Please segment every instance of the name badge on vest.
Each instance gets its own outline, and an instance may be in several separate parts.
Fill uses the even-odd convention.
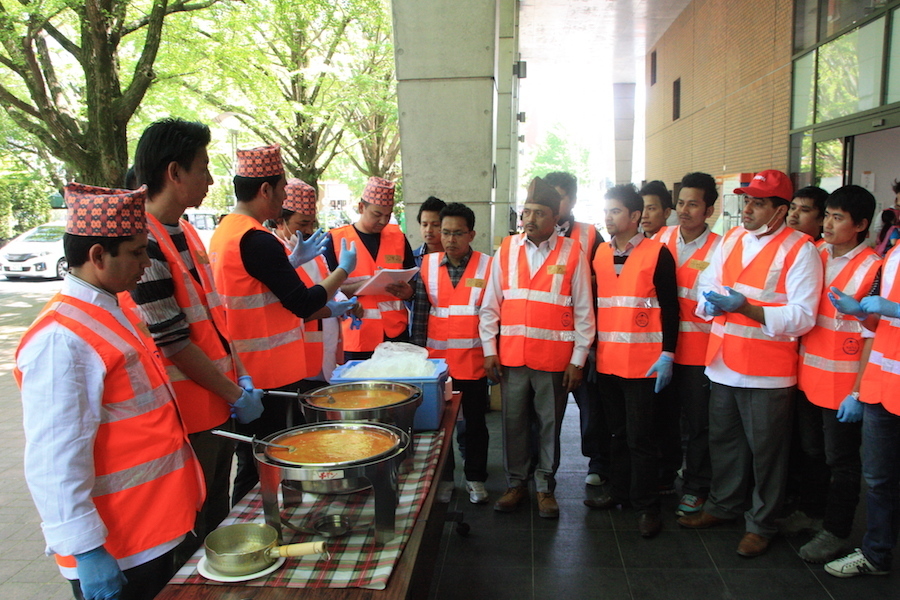
[[[402,257],[398,255],[386,255],[385,254],[384,259],[386,263],[401,263],[402,261]]]
[[[200,264],[205,265],[209,265],[210,261],[208,256],[204,249],[197,249],[195,253],[195,260]]]
[[[691,259],[689,262],[689,268],[701,271],[705,270],[710,264],[708,261],[703,261],[696,259]]]
[[[484,288],[487,282],[483,279],[475,278],[467,278],[466,281],[466,287],[471,287]]]
[[[548,265],[547,270],[548,274],[555,275],[565,275],[566,271],[566,265]]]

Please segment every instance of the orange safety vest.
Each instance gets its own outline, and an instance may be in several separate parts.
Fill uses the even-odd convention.
[[[865,369],[860,388],[860,401],[871,404],[881,404],[890,413],[900,416],[900,395],[898,391],[900,383],[900,319],[881,315],[877,329],[868,363]],[[895,246],[889,250],[883,262],[882,296],[893,302],[900,303],[900,287],[897,283],[896,275],[900,266],[900,253]],[[885,296],[885,282],[890,280],[891,288]]]
[[[594,247],[598,233],[596,227],[590,224],[574,221],[568,236],[571,239],[576,240],[589,260],[592,258],[591,253]]]
[[[759,306],[785,306],[788,301],[786,286],[787,275],[803,245],[812,242],[809,236],[785,226],[759,253],[746,267],[742,266],[743,236],[752,234],[744,229],[736,227],[727,232],[722,243],[722,251],[725,258],[722,268],[722,284],[744,295],[749,303]],[[763,333],[761,324],[739,313],[729,312],[714,318],[707,353],[706,364],[710,364],[721,347],[724,364],[735,372],[749,376],[770,377],[796,377],[798,361],[798,338],[779,334],[773,337]]]
[[[426,343],[430,358],[444,358],[448,364],[451,378],[462,380],[477,380],[485,377],[483,349],[479,334],[479,316],[485,289],[490,272],[491,256],[473,250],[462,277],[454,288],[447,269],[439,267],[445,254],[441,252],[426,254],[423,258],[420,274],[431,304],[427,328],[428,338]]]
[[[539,371],[562,372],[570,365],[575,339],[572,291],[572,278],[581,256],[578,243],[570,238],[556,236],[554,248],[532,278],[524,245],[526,233],[506,237],[501,244],[499,258],[504,270],[501,281],[502,293],[502,304],[500,312],[500,336],[499,355],[502,366],[514,367],[525,366]]]
[[[223,344],[222,338],[227,338],[228,333],[224,311],[214,285],[213,277],[208,258],[202,242],[191,224],[182,220],[181,224],[200,282],[194,278],[165,228],[154,216],[148,213],[147,218],[149,230],[158,244],[170,268],[174,287],[174,298],[184,313],[189,327],[190,340],[232,381],[236,381],[235,367],[230,353]],[[162,360],[175,393],[176,402],[188,433],[205,431],[221,425],[230,418],[230,405],[227,400],[220,397],[189,378],[170,360],[163,355]],[[117,295],[122,308],[133,312],[140,311],[129,292],[122,292]]]
[[[324,345],[322,319],[306,320],[304,337],[306,356],[307,374],[305,378],[315,377],[323,369]],[[296,270],[301,279],[309,289],[324,280],[330,274],[326,261],[321,255],[314,259],[299,266]]]
[[[105,373],[100,419],[93,446],[94,478],[91,493],[92,500],[107,530],[104,548],[117,559],[137,554],[173,540],[191,530],[205,495],[205,486],[201,468],[191,448],[155,345],[141,330],[139,323],[129,311],[123,311],[138,332],[137,337],[106,310],[74,297],[56,294],[23,336],[16,352],[16,357],[38,331],[54,322],[70,330],[94,349],[105,364]],[[57,556],[57,562],[63,567],[76,567],[74,556]],[[18,386],[22,386],[22,373],[16,368],[14,373]]]
[[[653,280],[662,244],[645,238],[632,250],[619,275],[615,273],[613,248],[608,244],[600,244],[593,260],[593,267],[597,282],[597,372],[631,379],[646,378],[646,373],[660,356],[663,341],[661,311]]]
[[[801,338],[798,386],[805,394],[808,400],[817,406],[837,410],[842,402],[851,391],[858,373],[863,344],[861,323],[854,316],[839,314],[828,298],[829,289],[833,286],[859,300],[869,294],[882,261],[873,249],[866,247],[859,254],[849,261],[835,278],[824,285],[815,327]],[[824,270],[830,255],[825,247],[820,247],[819,251]]]
[[[387,338],[397,337],[408,329],[408,309],[403,301],[393,295],[364,295],[356,298],[364,310],[361,328],[351,329],[352,320],[348,319],[343,322],[344,350],[352,352],[370,352]],[[357,254],[357,266],[344,283],[350,284],[365,280],[376,274],[376,268],[402,269],[405,254],[406,242],[405,236],[398,226],[389,224],[381,232],[378,256],[374,260],[364,245],[354,226],[350,224],[331,230],[331,234],[336,258],[340,260],[341,240],[347,239],[348,248],[351,242],[356,242]]]
[[[697,294],[697,285],[700,273],[709,266],[709,259],[721,240],[721,236],[710,231],[703,246],[695,250],[689,259],[676,268],[680,314],[679,329],[674,362],[681,365],[706,366],[706,354],[711,324],[695,314],[698,301]],[[675,259],[677,266],[679,262],[677,246],[680,233],[680,226],[664,227],[652,238],[667,246]]]
[[[210,258],[216,285],[225,304],[227,325],[234,346],[256,387],[263,389],[277,388],[300,380],[307,375],[302,320],[284,306],[268,287],[247,272],[240,253],[240,240],[249,230],[259,230],[271,234],[250,216],[232,213],[224,217],[216,229],[210,244]]]

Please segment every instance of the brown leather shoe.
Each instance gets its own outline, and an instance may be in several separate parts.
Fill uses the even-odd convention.
[[[681,517],[676,522],[683,527],[693,529],[703,529],[722,524],[731,522],[735,519],[724,519],[716,517],[702,510],[699,513]]]
[[[651,513],[642,513],[638,519],[638,527],[641,536],[648,539],[656,536],[662,530],[662,523],[659,514]]]
[[[543,518],[559,518],[559,507],[553,492],[538,492],[537,496],[539,512],[539,516]]]
[[[506,492],[497,500],[494,506],[494,511],[505,512],[511,512],[515,510],[521,502],[521,501],[527,497],[527,490],[525,486],[509,487]]]
[[[748,531],[741,540],[737,549],[737,553],[744,557],[750,558],[758,556],[766,552],[770,543],[770,539]]]
[[[613,508],[622,503],[607,493],[602,493],[598,496],[588,498],[583,501],[584,505],[590,508],[605,510]]]

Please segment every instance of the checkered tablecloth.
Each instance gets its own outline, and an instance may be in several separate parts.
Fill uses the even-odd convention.
[[[327,540],[329,557],[310,556],[287,559],[284,566],[265,577],[244,582],[238,585],[297,588],[314,587],[384,589],[392,571],[410,535],[421,507],[430,487],[442,444],[442,436],[437,432],[418,432],[415,436],[412,466],[403,468],[398,478],[399,500],[395,517],[395,530],[400,534],[381,548],[375,547],[374,528],[374,499],[371,490],[345,495],[318,495],[305,493],[301,504],[287,507],[282,513],[292,524],[308,527],[323,515],[338,513],[349,517],[354,527],[366,530]],[[223,525],[240,522],[264,522],[261,499],[258,487],[235,506]],[[210,581],[199,574],[196,567],[203,554],[203,547],[169,581],[174,584],[234,585]],[[317,536],[298,533],[283,526],[284,544],[321,540]]]

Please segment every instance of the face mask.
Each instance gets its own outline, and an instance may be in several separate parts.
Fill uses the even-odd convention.
[[[739,225],[746,231],[758,237],[762,237],[771,234],[778,227],[774,227],[774,223],[780,220],[779,213],[780,206],[773,215],[773,217],[763,226],[754,231],[748,230],[743,224]],[[781,223],[778,224],[780,227]]]

